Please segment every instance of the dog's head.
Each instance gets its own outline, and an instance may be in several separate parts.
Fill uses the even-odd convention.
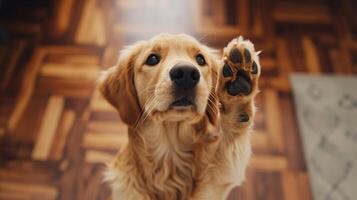
[[[217,98],[215,92],[215,88],[217,81],[217,60],[213,51],[190,36],[182,34],[178,35],[161,34],[148,41],[140,41],[122,51],[117,65],[107,70],[104,74],[100,81],[100,89],[105,98],[114,106],[118,109],[120,115],[123,121],[129,125],[132,126],[139,122],[144,118],[151,118],[157,121],[181,121],[185,120],[194,122],[206,116],[211,123],[215,123],[217,116]]]

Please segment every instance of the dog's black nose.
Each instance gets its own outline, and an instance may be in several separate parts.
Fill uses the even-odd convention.
[[[190,89],[195,87],[199,81],[200,77],[200,73],[199,72],[193,65],[187,64],[177,64],[169,71],[170,78],[176,85],[178,87],[185,89]]]

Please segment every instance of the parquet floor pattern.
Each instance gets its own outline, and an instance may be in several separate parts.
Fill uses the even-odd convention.
[[[125,124],[121,123],[114,109],[106,103],[95,88],[95,81],[99,71],[115,64],[119,50],[125,45],[141,39],[145,39],[161,32],[184,32],[195,36],[205,43],[216,48],[221,48],[234,37],[241,35],[251,39],[259,50],[263,50],[261,61],[263,68],[260,94],[257,100],[258,111],[253,140],[254,155],[248,170],[245,185],[233,190],[229,199],[266,200],[288,199],[293,200],[312,199],[293,102],[289,76],[291,72],[350,74],[357,74],[357,4],[351,0],[334,1],[312,0],[242,0],[236,1],[192,0],[65,0],[57,1],[35,0],[0,1],[0,195],[1,200],[81,200],[107,199],[110,193],[109,189],[102,181],[102,171],[105,165],[127,141]]]

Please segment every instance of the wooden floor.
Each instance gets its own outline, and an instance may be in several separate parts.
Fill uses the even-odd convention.
[[[203,42],[220,49],[235,36],[242,35],[251,39],[259,50],[263,50],[261,61],[263,68],[260,94],[257,103],[259,109],[256,119],[256,131],[253,138],[254,155],[248,170],[245,184],[231,193],[230,199],[265,200],[307,200],[312,199],[293,102],[289,76],[291,72],[357,74],[357,19],[355,13],[357,5],[353,0],[312,0],[254,0],[226,1],[204,0],[63,0],[59,1],[35,0],[1,0],[0,6],[0,200],[77,200],[106,199],[110,193],[109,188],[102,181],[103,164],[112,158],[116,151],[126,143],[126,130],[115,112],[99,95],[94,85],[98,72],[114,64],[120,49],[125,45],[140,39],[145,39],[161,32],[184,32],[195,36]]]

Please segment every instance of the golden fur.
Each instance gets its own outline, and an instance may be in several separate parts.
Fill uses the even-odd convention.
[[[250,135],[254,110],[253,99],[257,92],[257,78],[252,77],[253,91],[247,96],[229,96],[225,91],[224,80],[221,76],[221,70],[224,60],[219,58],[215,51],[201,44],[193,38],[183,34],[177,35],[161,34],[148,41],[140,41],[122,51],[117,65],[107,70],[99,80],[100,90],[104,96],[118,111],[122,121],[128,125],[128,133],[129,141],[127,146],[116,158],[106,173],[106,180],[111,183],[114,200],[123,199],[224,199],[232,187],[240,184],[244,179],[244,173],[250,157]],[[200,70],[201,78],[195,89],[195,106],[185,109],[175,109],[169,106],[173,100],[173,86],[167,72],[178,62],[188,62]],[[258,56],[250,42],[240,38],[231,42],[224,50],[223,57],[227,58],[232,45],[240,45],[253,53],[252,57],[259,64]],[[162,58],[157,66],[145,66],[145,61],[150,53],[159,54]],[[237,112],[246,111],[250,117],[249,123],[236,123]],[[207,62],[205,66],[198,66],[194,58],[198,53],[202,54]]]

